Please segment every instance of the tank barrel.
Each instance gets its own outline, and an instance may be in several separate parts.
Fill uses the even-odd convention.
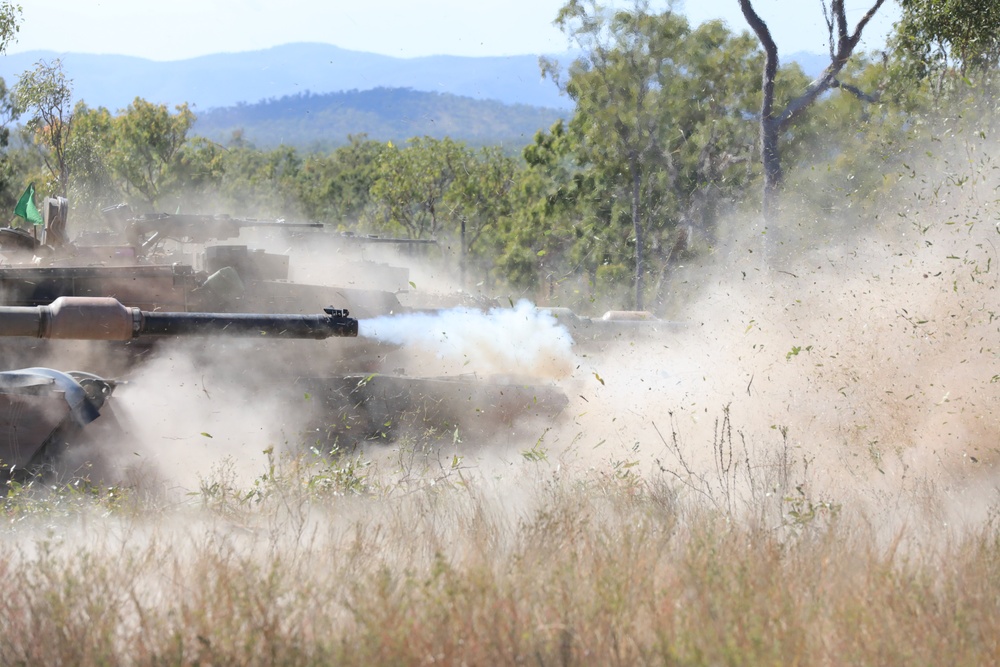
[[[58,339],[89,340],[127,340],[144,335],[187,336],[210,335],[241,336],[270,336],[279,338],[322,339],[333,337],[356,337],[358,333],[358,320],[349,317],[348,311],[326,308],[324,314],[308,315],[149,312],[125,306],[111,297],[61,297],[48,306],[26,307],[0,307],[0,337],[21,336]]]
[[[358,333],[358,321],[338,311],[323,315],[302,315],[197,313],[143,312],[140,334],[176,336],[214,334],[238,336],[271,336],[302,339],[323,339],[331,337],[356,337]]]

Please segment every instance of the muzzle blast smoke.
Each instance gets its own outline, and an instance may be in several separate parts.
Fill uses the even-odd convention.
[[[472,370],[494,373],[540,375],[552,378],[564,377],[572,371],[574,364],[571,335],[549,312],[537,309],[530,301],[521,300],[512,308],[495,308],[485,311],[462,307],[434,312],[419,312],[385,316],[359,321],[359,335],[382,342],[425,349],[435,353],[438,358],[461,362]]]

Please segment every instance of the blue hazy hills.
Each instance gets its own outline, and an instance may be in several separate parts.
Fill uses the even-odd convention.
[[[300,43],[241,53],[221,53],[174,61],[157,61],[121,55],[30,51],[0,57],[0,74],[10,87],[39,60],[51,62],[58,58],[73,83],[74,98],[92,107],[105,107],[113,111],[124,109],[136,97],[172,107],[187,102],[198,117],[194,132],[222,142],[240,128],[246,140],[262,147],[283,144],[319,148],[345,143],[348,134],[367,133],[371,138],[399,140],[414,136],[448,136],[475,144],[504,143],[527,144],[534,132],[570,115],[573,105],[550,80],[541,77],[537,56],[479,57],[438,56],[399,58],[343,49],[328,44]],[[821,57],[798,53],[794,57],[808,73],[822,69]],[[570,61],[569,54],[557,59]]]

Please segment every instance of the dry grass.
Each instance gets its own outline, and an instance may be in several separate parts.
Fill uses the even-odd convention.
[[[1000,655],[995,629],[1000,621],[1000,534],[992,519],[953,540],[910,545],[905,530],[885,544],[868,520],[841,509],[805,516],[796,493],[778,498],[767,512],[733,513],[678,479],[664,472],[646,478],[609,466],[578,472],[533,456],[508,464],[506,474],[418,456],[406,462],[352,458],[324,464],[299,458],[275,460],[253,483],[237,489],[222,469],[182,503],[137,498],[127,490],[19,489],[6,499],[6,548],[0,564],[0,664],[21,664],[622,664],[874,664],[992,664]]]

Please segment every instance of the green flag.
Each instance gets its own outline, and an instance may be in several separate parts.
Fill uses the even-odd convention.
[[[43,217],[36,207],[34,200],[34,196],[35,192],[33,182],[26,189],[19,200],[14,209],[14,214],[36,225],[42,225],[44,222]]]

